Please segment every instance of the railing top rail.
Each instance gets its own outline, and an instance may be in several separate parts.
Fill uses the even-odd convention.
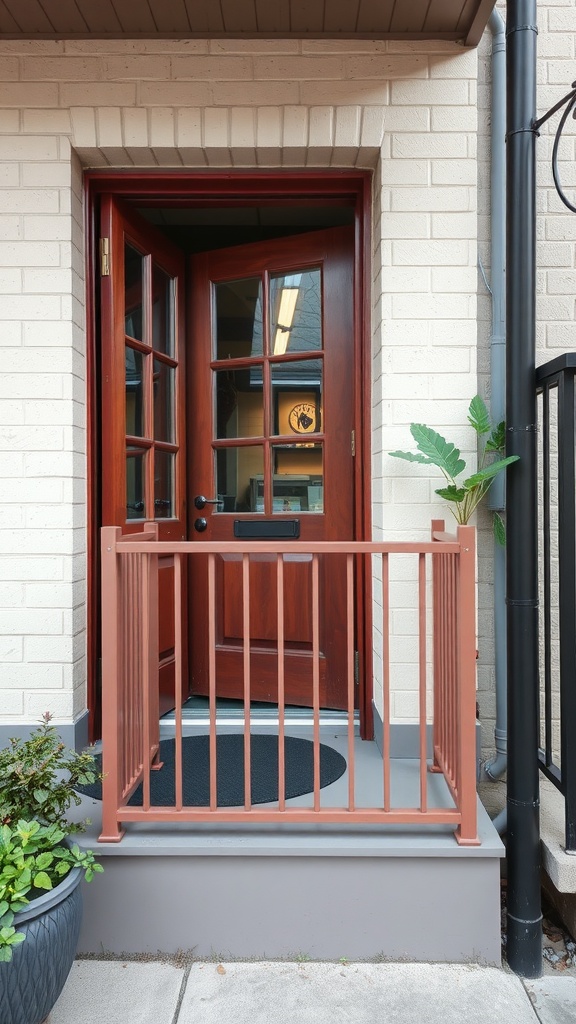
[[[573,373],[576,372],[576,352],[566,352],[543,364],[536,368],[536,386],[541,386],[549,380],[553,379],[563,372],[569,371]]]
[[[432,541],[412,542],[390,541],[386,542],[350,541],[177,541],[144,541],[137,539],[138,535],[128,535],[117,542],[117,551],[123,553],[147,553],[154,552],[160,555],[179,554],[351,554],[378,554],[382,553],[419,554],[459,553],[465,545],[455,539]]]

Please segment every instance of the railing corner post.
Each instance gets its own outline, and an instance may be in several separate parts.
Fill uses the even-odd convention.
[[[459,769],[458,790],[460,806],[461,820],[457,835],[458,842],[463,845],[477,845],[476,744],[476,599],[475,595],[476,579],[476,527],[458,525],[457,537],[460,548],[458,559],[459,584],[458,589],[458,662],[459,668],[458,707],[459,711],[458,732],[459,754],[458,761]]]
[[[121,716],[119,712],[119,594],[120,578],[118,566],[117,545],[122,534],[121,527],[107,526],[101,529],[101,622],[102,644],[102,739],[103,757],[102,766],[104,778],[102,784],[102,831],[99,842],[119,842],[124,832],[120,829],[117,814],[119,799],[119,779],[118,770],[120,745]]]

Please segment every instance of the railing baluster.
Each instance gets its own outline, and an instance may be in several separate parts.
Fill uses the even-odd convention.
[[[176,554],[174,558],[174,621],[175,625],[174,646],[174,684],[175,716],[175,805],[177,810],[181,810],[183,805],[183,775],[182,752],[182,620],[181,616],[182,602],[182,555]]]
[[[543,576],[544,596],[544,685],[545,689],[544,704],[544,736],[546,765],[551,765],[553,761],[552,742],[552,678],[551,661],[552,655],[551,632],[551,560],[550,549],[551,545],[550,502],[550,386],[546,385],[543,392],[543,428],[542,432],[543,444],[543,548],[544,570]]]
[[[320,809],[320,728],[319,724],[320,716],[319,628],[319,555],[314,553],[312,563],[312,658],[313,680],[313,755],[314,777],[313,804],[315,812]]]
[[[210,811],[214,812],[217,808],[217,736],[216,703],[216,596],[215,573],[215,555],[211,552],[208,556],[208,664],[209,686],[209,799]]]
[[[354,656],[354,573],[353,556],[349,554],[346,558],[346,610],[347,632],[347,721],[348,743],[348,809],[352,812],[355,808],[355,749],[354,716],[354,691],[355,687]]]
[[[124,585],[122,622],[124,678],[122,688],[125,720],[130,721],[131,709],[136,708],[140,711],[142,705],[138,697],[139,680],[143,677],[139,671],[139,666],[142,650],[140,639],[142,634],[141,623],[142,608],[135,614],[131,614],[132,609],[137,607],[135,603],[136,595],[141,592],[140,582],[141,576],[140,570],[143,555],[127,555],[125,559]],[[135,766],[142,764],[141,734],[142,723],[139,715],[126,731],[124,742],[123,788],[129,783]]]
[[[420,766],[420,808],[424,813],[427,809],[427,713],[426,674],[426,571],[425,554],[419,554],[418,560],[419,636],[419,696],[420,746],[419,752]]]
[[[139,707],[140,703],[135,696],[134,692],[135,676],[133,662],[135,652],[140,650],[137,633],[137,617],[130,614],[132,596],[134,592],[135,564],[139,556],[128,554],[122,565],[119,574],[120,604],[120,634],[119,641],[121,649],[120,658],[121,672],[119,702],[123,720],[127,720],[131,700]],[[121,792],[125,791],[126,785],[130,781],[129,766],[134,763],[134,740],[132,728],[128,728],[121,737]]]
[[[285,810],[285,683],[284,642],[284,562],[283,554],[278,554],[276,563],[277,567],[277,639],[278,675],[278,806],[280,811]]]
[[[383,724],[382,748],[383,754],[383,805],[386,812],[390,811],[391,801],[390,783],[391,769],[390,736],[390,591],[389,568],[389,553],[385,551],[382,555],[383,620],[383,714],[382,718]]]
[[[440,627],[437,634],[441,651],[441,658],[440,669],[441,675],[439,688],[440,739],[437,751],[437,764],[447,777],[449,773],[450,752],[449,747],[449,724],[450,704],[449,700],[450,640],[448,629],[449,603],[449,559],[444,553],[439,553],[437,557],[438,562],[440,617]]]
[[[243,668],[244,692],[244,772],[245,794],[245,810],[249,811],[251,807],[251,726],[250,709],[251,689],[250,666],[250,556],[244,553],[242,562],[243,568]]]
[[[443,641],[442,624],[443,605],[442,598],[442,585],[441,572],[442,558],[441,551],[433,551],[431,558],[432,566],[433,634],[433,729],[432,752],[433,756],[431,771],[435,772],[439,770],[437,754],[442,744],[443,722],[442,699],[442,675],[443,671],[442,660]],[[441,532],[444,528],[444,522],[440,520],[432,520],[432,541],[436,531]]]
[[[150,795],[151,782],[150,778],[151,760],[151,753],[149,745],[149,739],[151,732],[150,707],[151,669],[150,594],[150,577],[151,561],[154,556],[150,553],[142,556],[144,566],[143,579],[142,607],[144,631],[142,639],[143,658],[142,675],[143,737],[142,735],[144,757],[143,770],[143,811],[150,811]]]
[[[449,585],[448,558],[444,553],[439,555],[440,595],[441,608],[440,625],[441,660],[441,683],[439,688],[441,696],[441,706],[440,751],[443,763],[443,771],[448,771],[449,755],[448,745],[449,741],[448,733],[449,711],[449,638],[447,621],[449,596],[448,589]]]
[[[460,562],[453,554],[450,558],[450,578],[451,582],[449,614],[448,619],[450,627],[451,672],[450,683],[450,711],[451,715],[449,727],[450,745],[450,769],[452,782],[456,790],[458,799],[460,799],[458,769],[459,694],[459,654],[460,610],[458,606],[458,579]]]
[[[444,690],[444,731],[443,752],[445,760],[445,770],[453,780],[452,761],[452,730],[453,726],[452,707],[452,694],[454,682],[453,675],[453,665],[454,649],[450,619],[452,612],[452,558],[444,557],[444,627],[445,641]]]

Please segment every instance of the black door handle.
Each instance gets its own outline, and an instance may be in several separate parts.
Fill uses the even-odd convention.
[[[207,524],[207,519],[203,517],[198,517],[194,522],[194,529],[198,532],[204,532],[207,528],[208,522]]]
[[[201,510],[207,505],[222,505],[223,503],[221,498],[208,499],[203,495],[197,495],[194,499],[194,504],[197,509]]]

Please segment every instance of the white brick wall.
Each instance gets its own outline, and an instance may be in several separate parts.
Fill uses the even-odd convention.
[[[85,394],[83,242],[81,167],[374,167],[372,330],[374,536],[426,536],[430,517],[441,512],[429,477],[385,456],[387,451],[409,445],[408,423],[419,418],[447,432],[469,452],[473,441],[464,414],[476,387],[476,54],[445,43],[194,41],[0,43],[0,276],[2,292],[1,467],[9,482],[0,521],[1,578],[0,651],[5,651],[0,688],[0,721],[33,721],[47,706],[63,721],[73,721],[85,708]],[[401,641],[393,713],[402,720],[414,715],[414,645]],[[408,603],[394,624],[409,636],[412,619]]]

